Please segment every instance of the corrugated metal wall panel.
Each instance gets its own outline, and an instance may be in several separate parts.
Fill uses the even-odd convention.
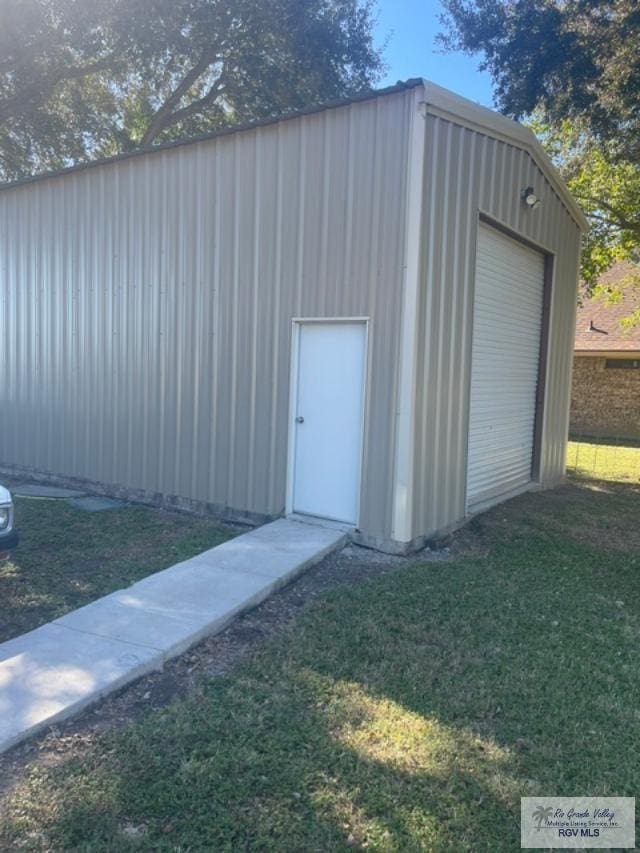
[[[415,109],[416,91],[406,91],[235,134],[0,191],[0,463],[262,514],[276,514],[284,509],[291,325],[293,316],[371,316],[371,329],[362,518],[362,530],[375,537],[390,537],[397,360],[401,302],[409,111]]]
[[[423,272],[416,441],[413,531],[414,539],[445,530],[465,517],[465,504],[472,328],[473,287],[479,212],[485,214],[555,255],[549,342],[549,359],[541,457],[541,480],[546,486],[557,482],[563,475],[566,443],[580,235],[578,226],[529,154],[515,146],[431,113],[427,119]],[[533,212],[521,203],[520,191],[531,184],[543,201]]]

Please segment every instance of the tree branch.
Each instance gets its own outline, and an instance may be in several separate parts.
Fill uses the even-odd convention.
[[[594,213],[588,214],[593,218],[605,222],[609,222],[623,229],[640,235],[640,220],[635,221],[629,219],[619,210],[614,206],[602,199],[589,196],[582,196],[578,195],[578,198],[595,205],[611,214],[610,218],[599,216]]]
[[[207,50],[196,64],[184,77],[173,92],[168,96],[162,105],[154,114],[149,125],[142,138],[140,144],[144,146],[150,145],[153,141],[162,131],[175,122],[174,116],[183,111],[174,112],[174,109],[212,63],[215,58],[215,54]]]
[[[220,77],[204,96],[172,114],[169,121],[167,121],[165,127],[168,127],[194,115],[200,113],[213,104],[217,98],[221,95],[224,89],[224,85],[222,82],[222,77]]]

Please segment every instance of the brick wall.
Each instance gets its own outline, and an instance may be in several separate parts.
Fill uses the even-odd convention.
[[[574,435],[640,439],[640,369],[605,369],[605,358],[577,357],[574,361],[570,431]]]

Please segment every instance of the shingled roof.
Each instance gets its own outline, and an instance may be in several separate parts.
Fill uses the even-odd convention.
[[[640,269],[627,263],[621,263],[616,265],[602,277],[600,284],[618,286],[622,292],[622,300],[611,303],[603,296],[588,298],[578,307],[576,329],[575,351],[579,353],[594,352],[640,352],[640,324],[629,329],[622,325],[621,321],[640,308],[640,286],[629,284],[628,279],[633,274],[640,278]]]

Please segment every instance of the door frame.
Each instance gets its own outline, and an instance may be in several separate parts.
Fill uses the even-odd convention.
[[[526,491],[533,485],[541,483],[541,464],[547,396],[548,362],[551,337],[553,298],[555,290],[556,254],[546,246],[531,239],[483,210],[479,208],[475,224],[474,243],[474,258],[472,282],[470,293],[471,313],[474,309],[477,268],[477,257],[480,225],[485,225],[518,243],[541,254],[543,258],[543,294],[540,343],[536,389],[534,425],[534,438],[532,451],[531,482],[517,492]],[[465,446],[465,474],[464,499],[465,517],[469,517],[468,484],[468,475],[470,420],[470,404],[472,369],[473,336],[475,332],[472,312],[471,323],[471,340],[469,348],[469,366],[466,398],[467,402],[467,426]]]
[[[290,368],[288,418],[286,491],[285,516],[293,515],[296,453],[296,436],[295,421],[298,399],[299,357],[301,330],[304,325],[317,324],[363,324],[365,333],[362,390],[362,415],[360,428],[361,448],[359,463],[359,486],[358,490],[355,529],[360,527],[361,496],[365,446],[365,427],[368,393],[370,321],[368,316],[345,316],[329,317],[293,317],[291,323]]]

